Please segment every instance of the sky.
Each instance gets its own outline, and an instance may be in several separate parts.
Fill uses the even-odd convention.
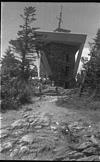
[[[95,3],[97,2],[91,3],[93,2],[89,3],[90,2],[84,3],[81,2],[77,3],[68,3],[46,2],[2,2],[1,5],[1,51],[2,55],[3,55],[9,44],[9,42],[11,39],[15,39],[17,37],[17,33],[20,28],[19,29],[19,25],[23,24],[23,21],[21,17],[20,18],[20,14],[23,14],[23,11],[25,7],[31,6],[36,7],[36,16],[37,20],[34,22],[33,27],[40,27],[40,30],[44,31],[52,31],[57,28],[58,22],[57,18],[55,17],[59,16],[60,10],[60,6],[63,5],[63,21],[62,28],[66,29],[70,29],[72,33],[87,34],[87,37],[83,52],[83,56],[87,54],[89,50],[89,46],[88,42],[92,42],[93,39],[96,35],[98,28],[100,28],[100,3]]]

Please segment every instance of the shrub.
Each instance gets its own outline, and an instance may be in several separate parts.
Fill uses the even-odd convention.
[[[26,82],[20,78],[20,63],[14,56],[11,52],[10,48],[6,53],[6,54],[2,60],[1,65],[2,65],[1,68],[1,111],[4,111],[8,109],[18,109],[20,104],[24,103],[29,102],[31,98],[32,90],[31,84],[30,82]]]
[[[18,94],[17,99],[21,104],[27,103],[31,102],[32,90],[31,82],[30,85],[28,81],[28,83],[24,81],[23,82],[19,82],[21,83],[17,85]]]

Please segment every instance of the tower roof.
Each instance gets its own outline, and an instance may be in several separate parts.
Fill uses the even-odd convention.
[[[36,33],[39,37],[39,39],[41,39],[44,43],[48,44],[46,43],[53,42],[57,42],[66,44],[71,45],[79,45],[80,46],[83,42],[84,44],[87,36],[86,34],[78,34],[63,32],[55,32],[41,31],[36,31]]]

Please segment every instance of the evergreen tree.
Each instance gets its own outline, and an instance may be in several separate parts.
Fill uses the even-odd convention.
[[[22,18],[24,22],[24,24],[22,25],[20,25],[21,30],[17,33],[18,36],[16,40],[11,40],[10,43],[12,46],[13,50],[17,53],[19,58],[20,58],[21,62],[21,71],[20,75],[21,79],[27,82],[29,78],[31,75],[31,70],[30,66],[33,65],[34,67],[34,62],[35,58],[34,53],[36,52],[35,47],[35,36],[34,31],[39,28],[33,28],[31,24],[37,19],[35,17],[36,13],[35,15],[36,10],[35,7],[25,7],[24,12],[24,14],[19,16],[23,17]]]
[[[91,56],[90,61],[88,61],[86,70],[87,72],[85,80],[85,86],[91,87],[90,88],[91,90],[95,90],[96,93],[94,94],[98,94],[100,91],[100,29],[98,29],[96,36],[93,43],[90,43],[90,50],[91,48],[90,53],[89,55]]]
[[[1,108],[2,110],[7,109],[16,108],[17,106],[17,102],[16,98],[17,94],[16,83],[15,85],[16,81],[16,77],[17,77],[20,70],[19,68],[20,62],[21,61],[16,60],[16,59],[10,48],[9,47],[7,51],[6,51],[4,56],[1,61],[1,98],[2,104]]]

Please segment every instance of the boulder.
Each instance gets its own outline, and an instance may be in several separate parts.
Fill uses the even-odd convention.
[[[49,126],[50,122],[49,118],[44,114],[45,115],[41,114],[39,120],[40,124],[43,126]]]
[[[11,156],[12,158],[17,155],[18,155],[19,151],[19,148],[15,148],[10,154],[10,158]]]
[[[9,130],[5,129],[0,129],[0,138],[4,138],[8,136],[9,132]]]
[[[11,135],[16,137],[23,134],[25,132],[21,129],[19,129],[14,131],[13,131]]]
[[[25,152],[25,154],[30,152],[28,147],[26,146],[22,146],[20,149],[19,153],[24,154]]]
[[[93,156],[84,157],[77,160],[78,161],[100,161],[100,160],[99,156],[95,155],[91,155]]]
[[[22,128],[23,126],[27,126],[28,123],[23,119],[18,119],[20,120],[17,120],[13,123],[11,125],[12,128]]]
[[[92,143],[87,141],[83,143],[77,148],[76,149],[80,151],[81,151],[87,148],[92,146]]]
[[[20,142],[26,142],[24,143],[32,144],[34,141],[34,135],[31,133],[25,135],[21,138]]]
[[[7,151],[11,149],[12,147],[12,143],[11,142],[7,142],[3,144],[2,145],[1,152]]]
[[[28,117],[28,122],[30,123],[34,122],[34,118],[32,117]]]
[[[22,115],[24,116],[22,117],[27,118],[29,115],[29,113],[26,113]]]
[[[43,127],[41,125],[37,125],[33,128],[37,129],[41,129]]]
[[[73,154],[77,153],[77,151],[72,151],[68,153],[69,157],[71,155],[75,155]]]
[[[87,156],[96,154],[96,148],[94,147],[90,147],[82,151],[86,156],[87,154]]]
[[[68,155],[70,159],[77,159],[83,157],[83,153],[79,152],[75,152],[75,153],[69,155],[68,153]]]
[[[98,145],[99,142],[98,141],[93,134],[90,139],[91,140],[93,144]]]
[[[37,124],[40,125],[40,122],[38,117],[34,119],[32,119],[34,120],[30,122],[30,126],[36,126]]]

